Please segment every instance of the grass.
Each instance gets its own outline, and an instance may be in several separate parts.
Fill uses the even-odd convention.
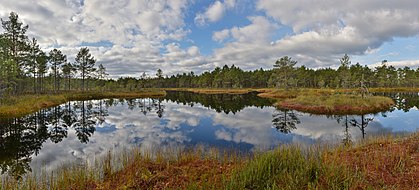
[[[371,96],[363,97],[358,93],[359,89],[307,89],[303,88],[299,89],[292,89],[288,90],[268,88],[260,89],[212,89],[190,88],[172,88],[164,90],[183,91],[188,91],[196,93],[209,94],[245,94],[254,91],[259,92],[258,96],[277,100],[276,105],[281,108],[290,109],[316,114],[334,114],[338,115],[355,114],[364,114],[375,113],[389,109],[394,103],[391,98],[379,96]],[[419,91],[419,89],[401,88],[393,88],[389,89],[383,88],[375,88],[371,91],[376,92],[401,91]]]
[[[317,114],[329,114],[340,115],[355,114],[360,115],[364,114],[375,113],[389,109],[394,103],[392,99],[387,97],[377,96],[368,96],[363,98],[359,95],[335,94],[337,95],[329,95],[321,96],[311,95],[299,96],[292,99],[288,99],[278,102],[277,105],[282,108],[297,110],[299,111]]]
[[[363,97],[355,90],[351,91],[350,89],[307,89],[279,90],[275,90],[266,90],[258,95],[262,97],[277,99],[276,105],[281,108],[290,109],[316,114],[333,114],[337,115],[358,114],[364,114],[375,113],[389,109],[395,103],[391,98],[380,96],[369,96]]]
[[[99,99],[106,98],[125,98],[160,97],[165,95],[165,90],[188,91],[196,93],[211,94],[243,94],[255,91],[259,92],[261,97],[271,98],[279,100],[278,106],[312,113],[321,114],[337,113],[344,114],[353,114],[377,112],[388,109],[393,104],[389,98],[369,97],[363,100],[360,96],[350,95],[339,95],[339,93],[347,93],[355,91],[357,89],[299,89],[295,90],[261,89],[214,89],[192,88],[168,88],[166,89],[151,89],[134,92],[103,92],[97,91],[79,92],[64,92],[60,94],[34,95],[24,95],[0,99],[0,117],[18,117],[35,112],[41,109],[59,105],[68,101],[79,100]],[[419,91],[419,89],[401,88],[394,89],[376,88],[370,91],[377,92],[400,91]],[[292,100],[282,100],[293,98]]]
[[[91,166],[85,163],[79,164],[75,163],[62,167],[53,173],[44,173],[39,176],[31,173],[21,181],[17,181],[13,178],[3,177],[0,186],[4,189],[419,189],[419,133],[415,133],[408,136],[400,137],[378,137],[348,146],[335,146],[313,145],[305,148],[297,145],[282,146],[268,152],[251,155],[243,156],[231,151],[222,151],[215,149],[198,148],[192,149],[158,149],[154,151],[142,151],[137,148],[117,153],[110,153],[99,159]]]
[[[164,90],[173,91],[186,91],[203,94],[245,94],[253,91],[257,91],[257,89],[245,88],[167,88]]]
[[[419,92],[419,88],[410,88],[404,87],[401,87],[397,88],[372,88],[368,90],[371,92]]]
[[[149,89],[145,90],[133,92],[107,92],[95,91],[79,92],[81,91],[73,92],[65,92],[58,94],[32,95],[23,95],[19,96],[11,97],[1,100],[0,109],[0,117],[20,117],[37,111],[41,109],[56,106],[69,101],[82,100],[100,99],[107,98],[131,98],[154,97],[158,97],[165,96],[165,91]]]

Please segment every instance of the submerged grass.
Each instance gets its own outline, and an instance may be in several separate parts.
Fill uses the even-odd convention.
[[[271,151],[252,155],[242,156],[236,152],[198,147],[193,149],[157,149],[145,151],[135,148],[131,150],[114,153],[110,152],[90,165],[86,163],[79,164],[75,163],[62,167],[53,173],[44,173],[39,176],[31,174],[19,182],[10,177],[3,177],[0,187],[4,189],[419,189],[419,132],[411,135],[402,137],[381,137],[367,140],[351,146],[334,146],[316,145],[305,147],[294,145],[281,146]]]
[[[82,92],[78,91],[64,92],[60,94],[31,95],[25,95],[10,97],[1,100],[0,109],[0,117],[18,117],[26,115],[37,111],[41,109],[59,105],[68,101],[83,100],[87,100],[109,98],[131,98],[154,97],[158,97],[165,96],[165,91],[161,90],[148,89],[134,92],[110,92],[92,91]]]

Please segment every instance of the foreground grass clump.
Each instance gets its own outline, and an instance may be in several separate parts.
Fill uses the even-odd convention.
[[[402,137],[380,137],[368,140],[355,145],[332,147],[316,145],[308,147],[300,147],[296,145],[281,146],[271,151],[244,156],[231,151],[222,152],[216,149],[198,148],[186,150],[174,149],[169,149],[154,151],[142,151],[138,148],[117,153],[110,153],[95,161],[93,165],[88,165],[87,163],[66,165],[53,173],[44,173],[38,176],[31,174],[19,181],[7,176],[1,180],[0,187],[4,189],[160,189],[419,189],[419,132],[411,135]]]
[[[225,182],[226,189],[318,189],[344,189],[361,182],[360,173],[351,173],[345,168],[335,163],[324,165],[321,155],[326,151],[318,147],[302,151],[301,148],[294,146],[280,148],[257,156],[251,160],[243,167],[234,171],[232,177]]]
[[[107,92],[95,91],[79,92],[81,91],[73,92],[66,92],[59,94],[32,95],[25,95],[10,97],[1,100],[0,109],[0,117],[18,117],[26,115],[40,110],[41,109],[59,105],[68,101],[85,100],[99,99],[108,98],[133,98],[154,97],[158,97],[165,96],[165,91],[159,90],[155,90],[152,89],[148,90],[144,90],[133,92]]]
[[[93,164],[83,163],[71,163],[65,165],[51,173],[43,172],[37,176],[29,173],[26,177],[19,181],[12,177],[8,176],[4,176],[0,183],[0,189],[55,189],[59,190],[64,189],[184,189],[196,187],[217,187],[221,188],[222,182],[228,176],[232,169],[243,163],[244,157],[233,151],[222,151],[210,148],[197,147],[189,150],[175,148],[171,148],[152,150],[144,150],[137,148],[112,153],[110,152],[105,156],[95,160]]]
[[[360,144],[350,148],[337,149],[328,153],[323,155],[324,163],[326,164],[338,161],[341,166],[343,166],[351,171],[355,171],[361,173],[363,177],[363,182],[355,186],[359,189],[367,189],[372,187],[374,189],[419,189],[419,132],[403,138],[386,137],[382,137],[371,140],[367,143]]]

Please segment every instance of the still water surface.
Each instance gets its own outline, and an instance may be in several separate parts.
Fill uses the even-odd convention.
[[[396,93],[380,94],[394,98],[396,103],[394,107],[385,112],[360,116],[352,115],[314,115],[291,110],[280,109],[273,107],[270,100],[260,98],[252,93],[244,95],[205,95],[186,92],[168,92],[166,97],[159,99],[111,99],[69,102],[53,108],[45,109],[33,114],[21,118],[5,119],[0,119],[0,168],[2,172],[18,176],[40,166],[48,170],[53,169],[63,163],[101,156],[110,151],[135,146],[140,146],[145,148],[166,146],[183,147],[200,145],[223,148],[231,148],[243,151],[266,150],[281,144],[297,143],[302,144],[312,144],[317,142],[348,143],[370,136],[381,134],[402,134],[416,132],[419,128],[419,93]]]

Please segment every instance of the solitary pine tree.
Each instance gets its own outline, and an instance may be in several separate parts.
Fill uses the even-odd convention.
[[[104,84],[105,86],[105,81],[104,81],[109,74],[106,72],[106,68],[101,64],[100,64],[97,70],[97,77],[100,81],[99,80],[100,85],[102,88],[103,89]]]
[[[89,76],[89,74],[93,72],[95,70],[94,67],[96,61],[94,57],[89,53],[89,49],[86,47],[82,48],[81,48],[77,55],[75,59],[76,60],[75,67],[80,73],[80,74],[82,78],[82,88],[83,92],[85,90],[84,86],[85,80],[85,78]]]
[[[349,68],[350,70],[350,65],[351,63],[350,58],[346,53],[340,60],[340,65],[337,71],[338,71],[339,76],[338,76],[340,79],[340,85],[342,88],[346,88],[350,87],[350,82],[351,74]]]
[[[287,89],[295,85],[295,69],[294,67],[297,63],[297,61],[292,60],[291,57],[285,56],[275,62],[273,72],[270,79],[269,80],[270,84],[276,87],[283,87]]]
[[[163,73],[161,69],[160,68],[156,70],[158,71],[156,72],[158,87],[162,87],[163,79],[162,81],[163,77]]]
[[[54,91],[55,93],[60,90],[59,75],[59,73],[61,65],[66,63],[67,61],[66,55],[62,54],[62,53],[60,50],[54,49],[49,52],[49,59],[53,70],[54,80]]]

